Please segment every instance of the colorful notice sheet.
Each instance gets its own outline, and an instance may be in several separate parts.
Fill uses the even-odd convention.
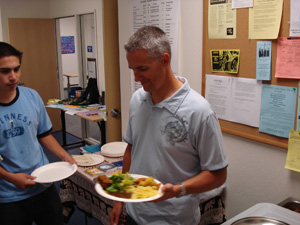
[[[288,147],[288,151],[287,156],[285,167],[287,169],[293,170],[299,172],[300,172],[300,132],[291,130],[289,133]]]
[[[282,14],[283,0],[255,0],[253,8],[249,8],[249,39],[277,39],[279,31],[281,20]]]
[[[212,72],[219,72],[234,73],[238,73],[239,61],[240,50],[236,49],[232,49],[234,50],[212,50],[210,51],[211,59],[211,66]]]
[[[280,37],[279,39],[278,37],[277,48],[277,55],[276,66],[275,77],[279,78],[283,78],[300,79],[300,62],[299,64],[300,58],[300,38],[296,38]]]
[[[209,0],[208,7],[208,33],[209,39],[235,39],[236,37],[236,9],[232,9],[232,5],[231,1],[217,0]]]
[[[270,41],[257,41],[257,45],[256,68],[256,79],[259,80],[271,80],[271,64],[272,46],[272,42]]]
[[[296,106],[297,92],[297,88],[284,86],[272,85],[263,85],[262,88],[261,109],[260,118],[260,122],[259,131],[265,133],[281,137],[288,138],[289,136],[289,130],[294,130],[295,116]]]
[[[61,36],[61,54],[70,54],[75,53],[75,45],[74,36]]]

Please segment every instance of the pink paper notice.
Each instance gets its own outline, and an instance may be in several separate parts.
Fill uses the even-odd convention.
[[[277,49],[277,55],[276,66],[275,77],[280,78],[284,78],[299,79],[300,77],[300,38],[295,38],[280,37],[278,38]]]

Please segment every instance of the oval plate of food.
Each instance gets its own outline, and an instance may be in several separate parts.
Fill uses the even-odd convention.
[[[152,177],[142,175],[134,174],[121,174],[110,177],[106,177],[104,174],[99,176],[95,185],[95,189],[98,194],[104,197],[115,201],[128,202],[134,203],[135,202],[143,202],[152,201],[160,198],[163,194],[161,190],[162,186],[163,186],[161,182],[157,180]],[[125,179],[125,186],[126,186],[125,190],[113,190],[118,188],[118,181],[123,180]],[[119,186],[124,186],[124,182]]]

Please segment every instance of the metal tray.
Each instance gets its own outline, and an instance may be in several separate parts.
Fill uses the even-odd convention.
[[[291,210],[296,212],[300,213],[300,200],[296,199],[292,197],[290,197],[286,199],[285,200],[278,204],[280,206]]]
[[[266,225],[264,224],[273,225],[290,225],[287,223],[283,222],[276,219],[265,217],[247,217],[238,220],[232,223],[232,225]]]

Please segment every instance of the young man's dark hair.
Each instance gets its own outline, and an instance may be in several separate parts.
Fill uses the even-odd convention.
[[[15,56],[19,58],[20,64],[21,62],[23,53],[19,51],[9,44],[4,42],[0,42],[0,59],[1,57],[10,56]]]

